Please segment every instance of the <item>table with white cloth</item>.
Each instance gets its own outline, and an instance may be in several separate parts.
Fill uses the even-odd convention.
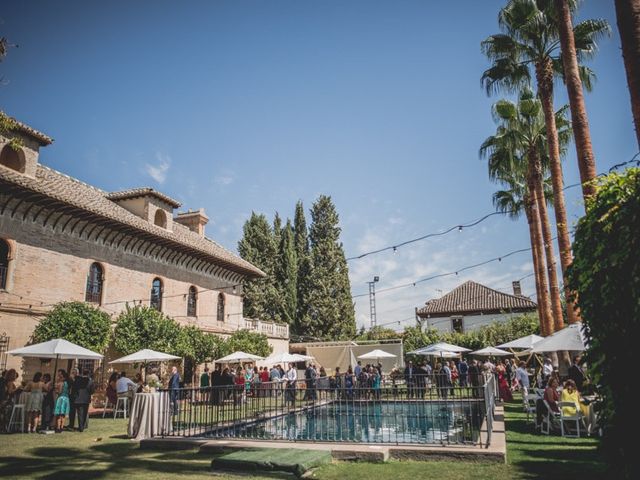
[[[169,396],[167,392],[157,393],[139,393],[135,394],[130,412],[128,428],[128,437],[139,440],[169,433],[171,429],[171,418]]]

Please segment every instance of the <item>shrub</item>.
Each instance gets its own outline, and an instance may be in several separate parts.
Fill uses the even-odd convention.
[[[131,307],[127,305],[124,311],[120,313],[116,321],[116,326],[114,330],[114,346],[120,352],[127,355],[142,349],[151,349],[177,355],[180,330],[179,324],[164,314],[152,308],[144,306],[137,306]]]

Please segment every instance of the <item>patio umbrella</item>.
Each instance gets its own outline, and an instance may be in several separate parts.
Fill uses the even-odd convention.
[[[54,368],[54,377],[57,370],[57,364],[59,359],[76,359],[101,360],[104,356],[73,343],[63,339],[55,339],[49,341],[28,346],[6,352],[12,355],[27,358],[48,358],[55,359]]]
[[[484,356],[508,356],[513,353],[490,346],[470,353],[471,355]]]
[[[444,342],[440,342],[416,350],[408,353],[419,355],[439,355],[442,353],[459,353],[472,351],[470,349],[451,344]]]
[[[214,361],[224,363],[238,363],[254,361],[258,360],[262,360],[265,358],[263,357],[247,353],[241,351],[237,351],[230,354]]]
[[[585,351],[585,344],[582,329],[583,326],[581,322],[576,322],[554,333],[535,344],[531,350],[534,353],[565,351]]]
[[[356,358],[361,359],[371,359],[378,360],[381,358],[396,358],[396,355],[387,352],[379,349],[374,350],[361,355]]]
[[[274,364],[281,364],[295,363],[301,361],[305,361],[312,360],[313,357],[305,355],[297,354],[293,354],[286,352],[279,353],[273,354],[263,360],[265,363],[273,365]]]
[[[532,348],[535,344],[544,339],[545,338],[534,334],[531,334],[503,344],[497,345],[498,348],[517,348],[528,349]]]
[[[127,363],[152,362],[156,361],[160,362],[164,361],[181,359],[181,357],[160,352],[148,349],[144,349],[134,353],[117,359],[109,362],[109,364],[122,363]]]

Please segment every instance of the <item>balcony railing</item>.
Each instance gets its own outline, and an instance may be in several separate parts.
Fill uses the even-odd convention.
[[[289,338],[289,325],[285,324],[279,324],[272,322],[265,322],[258,320],[248,319],[244,319],[244,328],[248,330],[254,331],[265,334],[269,337],[285,338]]]
[[[7,266],[3,265],[0,265],[0,289],[2,289],[6,288],[7,278]]]

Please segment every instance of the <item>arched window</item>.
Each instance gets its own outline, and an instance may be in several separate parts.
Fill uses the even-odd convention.
[[[19,149],[15,149],[9,145],[5,145],[0,152],[0,164],[19,172],[24,174],[25,168],[25,163],[24,156],[23,152]]]
[[[101,304],[103,285],[103,267],[98,263],[93,263],[90,267],[87,279],[85,299],[86,302]]]
[[[154,224],[161,227],[166,229],[167,227],[167,219],[166,214],[163,210],[157,209],[154,218]]]
[[[197,317],[197,290],[195,286],[190,286],[187,301],[187,316],[192,317]]]
[[[225,310],[225,297],[223,293],[218,294],[217,311],[217,321],[220,322],[224,322]]]
[[[152,286],[150,298],[150,307],[155,309],[162,312],[162,302],[163,286],[162,282],[160,278],[155,278],[152,283]]]
[[[7,285],[7,281],[9,261],[9,253],[10,251],[8,242],[4,240],[0,239],[0,289],[5,289]]]

